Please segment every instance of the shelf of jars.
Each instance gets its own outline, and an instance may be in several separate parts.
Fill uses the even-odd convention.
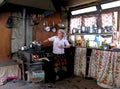
[[[109,33],[69,33],[67,34],[68,36],[73,35],[111,35],[112,37],[112,33],[111,32]]]
[[[72,29],[73,30],[69,33],[67,35],[70,41],[72,46],[79,47],[83,47],[90,48],[95,49],[93,48],[98,49],[111,50],[111,45],[114,45],[114,48],[120,48],[120,45],[118,45],[120,42],[119,43],[120,36],[119,32],[113,29],[114,28],[108,29],[106,28],[102,29],[96,28],[86,29],[80,28],[82,29],[74,29],[76,28]]]
[[[101,42],[100,41],[99,36],[110,37],[112,37],[113,34],[111,33],[92,33],[88,34],[84,33],[76,33],[74,34],[68,34],[69,38],[71,35],[73,38],[71,42],[71,45],[75,47],[89,48],[96,49],[102,49],[103,50],[110,49],[109,46],[105,41]],[[85,35],[94,35],[94,40],[91,41],[89,38],[87,39],[84,38]]]
[[[99,44],[101,43],[97,43],[93,46],[90,46],[90,41],[88,40],[84,41],[86,40],[82,41],[83,40],[78,40],[76,41],[71,45],[75,47],[88,48],[92,48],[103,49],[102,45]]]
[[[106,43],[102,42],[104,43],[96,42],[91,42],[92,44],[92,46],[90,45],[90,40],[77,40],[75,41],[71,44],[74,48],[75,47],[86,48],[99,50],[110,51],[116,52],[120,52],[120,47],[117,47],[114,45]]]
[[[89,47],[85,45],[87,44],[83,45],[85,46],[77,44],[72,47],[74,47],[78,48],[76,47],[80,48],[78,47],[82,48],[93,49],[99,50],[110,51],[116,51],[114,52],[119,51],[120,53],[120,49],[116,49],[118,48],[114,49],[113,49],[109,47],[108,49],[108,46],[102,46],[102,45],[99,47]]]
[[[77,45],[78,46],[82,45],[82,47],[86,47],[87,46],[83,43],[83,45],[80,43],[84,41],[84,39],[86,42],[87,40],[88,42],[89,38],[86,40],[85,39],[85,36],[88,36],[89,37],[89,35],[93,35],[95,38],[96,43],[98,40],[98,36],[107,37],[112,37],[113,35],[114,34],[110,32],[108,33],[73,33],[75,34],[71,33],[73,34],[69,33],[67,34],[70,39],[72,38],[72,41],[73,45]]]
[[[97,27],[93,25],[91,26],[80,26],[76,28],[74,27],[71,31],[70,33],[72,33],[68,35],[111,35],[112,34],[114,30],[113,31],[113,26]]]

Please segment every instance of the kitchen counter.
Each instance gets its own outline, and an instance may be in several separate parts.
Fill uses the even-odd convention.
[[[93,49],[106,51],[111,51],[116,52],[114,51],[120,52],[120,48],[107,49],[100,48],[88,47],[75,46],[73,46],[73,47],[77,48],[75,47],[80,48],[78,47],[82,48]]]

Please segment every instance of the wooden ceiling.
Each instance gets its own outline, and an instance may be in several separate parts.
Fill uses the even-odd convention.
[[[0,0],[0,6],[1,6],[7,3],[7,4],[11,4],[16,5],[30,7],[44,10],[50,10],[55,11],[54,5],[53,4],[51,0]]]
[[[80,5],[87,4],[93,2],[100,1],[98,0],[0,0],[0,5],[2,5],[4,3],[9,3],[13,4],[26,6],[31,7],[42,9],[47,10],[51,10],[56,11],[54,10],[59,10],[61,6],[68,7],[74,7]]]
[[[99,1],[101,0],[60,0],[62,1],[64,6],[69,7],[73,7],[81,5],[88,4],[94,2]]]
[[[68,8],[77,7],[75,6],[80,6],[96,2],[107,1],[111,1],[109,0],[0,0],[0,11],[2,6],[2,10],[5,10],[3,9],[4,7],[3,6],[7,7],[9,9],[8,3],[9,4],[13,4],[10,6],[15,5],[30,7],[30,11],[31,9],[31,7],[35,9],[37,9],[43,13],[44,11],[56,11],[61,10],[61,7],[65,7],[65,9]],[[33,10],[32,8],[32,11],[29,12],[37,11],[38,10]],[[13,6],[12,8],[14,8]],[[48,13],[50,12],[46,12]]]

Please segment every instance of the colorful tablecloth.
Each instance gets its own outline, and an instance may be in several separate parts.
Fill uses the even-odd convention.
[[[17,78],[21,78],[21,73],[18,63],[17,65],[13,65],[1,66],[0,69],[0,83],[1,83],[7,80],[8,79],[14,78],[12,79]]]
[[[89,65],[89,77],[92,77],[96,79],[98,84],[99,85],[106,88],[115,88],[113,87],[118,88],[120,88],[120,52],[107,51],[103,50],[99,50],[93,49],[92,52]]]
[[[75,58],[74,63],[74,75],[79,76],[85,76],[86,74],[86,48],[84,48],[76,47],[75,52],[75,56],[74,60]]]

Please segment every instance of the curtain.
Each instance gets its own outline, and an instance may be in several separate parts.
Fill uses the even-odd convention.
[[[88,48],[84,48],[76,47],[75,51],[75,55],[74,68],[74,75],[79,76],[85,76],[86,74],[86,49]]]
[[[98,84],[99,85],[105,88],[111,88],[115,87],[120,88],[120,83],[119,85],[120,81],[120,52],[115,52],[109,51],[99,50],[93,49],[92,52],[89,65],[89,77],[92,77],[96,79]]]

